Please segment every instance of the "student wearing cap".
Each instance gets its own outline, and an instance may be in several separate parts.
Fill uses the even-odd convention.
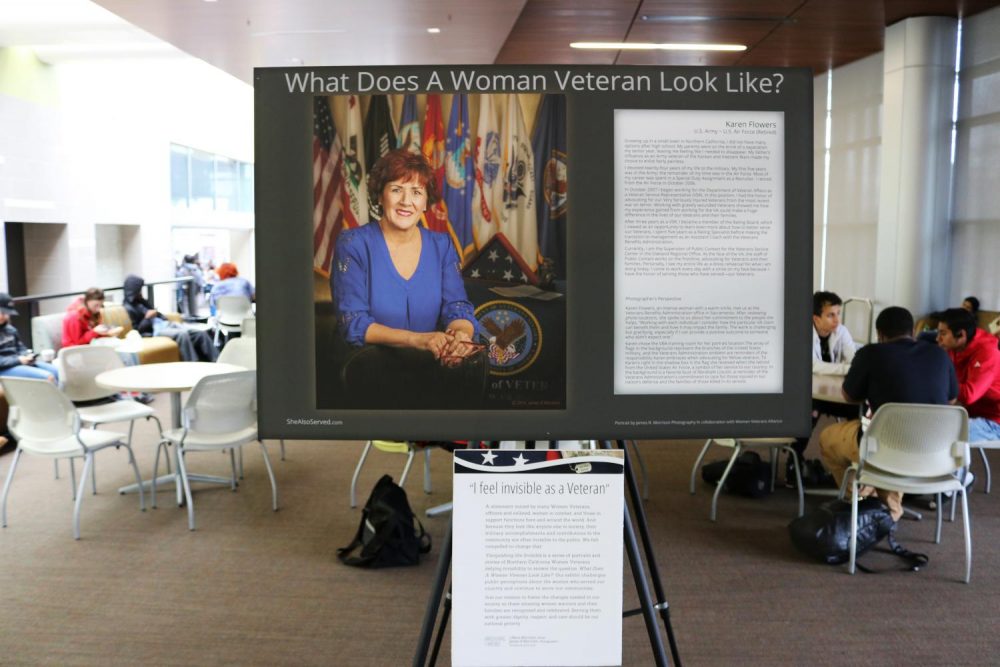
[[[55,366],[37,359],[37,355],[30,352],[20,339],[17,331],[10,323],[10,317],[17,314],[13,300],[9,294],[0,292],[0,376],[47,380],[53,382],[58,382],[58,372]]]

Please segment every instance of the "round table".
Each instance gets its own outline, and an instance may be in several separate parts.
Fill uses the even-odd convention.
[[[201,362],[168,362],[124,367],[100,373],[95,379],[96,385],[116,391],[128,391],[154,393],[170,392],[171,403],[172,429],[181,426],[181,392],[191,390],[204,376],[243,371],[248,369],[232,364]]]
[[[828,375],[812,374],[812,398],[816,400],[834,403],[847,404],[851,402],[844,398],[841,390],[844,379],[844,375]]]
[[[249,370],[243,367],[231,364],[204,362],[168,362],[124,367],[103,372],[96,376],[95,381],[99,386],[116,391],[127,391],[157,393],[169,392],[171,400],[171,428],[181,427],[181,393],[190,390],[204,377],[214,375]],[[219,477],[203,475],[189,475],[190,480],[230,485],[231,480]],[[180,504],[180,488],[176,472],[157,478],[157,485],[174,482],[177,486],[178,504]],[[120,493],[137,492],[138,486],[133,484],[119,489]],[[145,489],[151,484],[148,480],[142,482]]]

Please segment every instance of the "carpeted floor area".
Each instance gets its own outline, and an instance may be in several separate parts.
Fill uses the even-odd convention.
[[[246,477],[237,492],[199,484],[194,498],[199,530],[188,532],[185,512],[164,492],[158,509],[140,513],[136,496],[119,496],[114,489],[132,481],[125,452],[106,451],[97,455],[98,494],[83,498],[82,540],[72,540],[70,488],[65,463],[62,480],[53,480],[51,461],[24,456],[9,497],[8,527],[0,532],[0,665],[341,665],[403,666],[410,665],[447,517],[422,519],[435,541],[431,557],[415,568],[368,571],[339,565],[334,551],[352,539],[361,511],[348,508],[348,489],[362,443],[289,441],[286,462],[278,461],[278,443],[268,442],[279,485],[281,511],[270,512],[270,489],[258,447],[246,448]],[[996,663],[1000,551],[1000,493],[985,496],[979,483],[972,499],[974,556],[972,584],[964,585],[961,523],[945,524],[942,545],[933,545],[933,521],[905,521],[898,532],[904,545],[929,554],[932,562],[921,572],[888,571],[851,577],[842,568],[808,562],[791,547],[785,526],[795,513],[795,494],[783,488],[760,500],[722,496],[717,523],[708,522],[710,488],[699,481],[697,495],[688,494],[689,472],[701,442],[640,442],[649,473],[650,498],[646,506],[684,665],[855,665],[859,664],[984,665]],[[406,489],[416,512],[450,499],[448,455],[433,453],[434,494],[422,493],[417,463]],[[654,664],[641,617],[624,619],[624,665]],[[398,475],[404,458],[373,452],[359,484],[360,503],[383,471]],[[151,472],[154,433],[150,424],[137,425],[136,452],[143,474]],[[227,476],[229,459],[219,454],[191,454],[190,470]],[[895,568],[897,561],[879,556],[865,558],[870,567]],[[636,604],[631,574],[625,573],[626,608]],[[0,458],[0,473],[5,475],[12,458],[9,447]],[[447,642],[440,664],[449,664]]]

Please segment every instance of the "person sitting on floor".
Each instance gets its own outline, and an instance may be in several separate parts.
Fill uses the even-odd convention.
[[[921,403],[942,405],[954,403],[958,395],[958,385],[954,368],[940,348],[918,342],[912,336],[914,322],[911,313],[903,307],[888,307],[876,319],[878,342],[859,349],[845,378],[842,389],[845,399],[856,403],[867,401],[872,415],[884,403]],[[861,434],[861,419],[855,419],[830,425],[821,432],[819,442],[823,464],[834,477],[838,487],[842,484],[846,470],[859,460],[859,445]],[[860,492],[863,497],[876,493],[887,506],[894,521],[898,521],[903,512],[901,492],[861,487]]]
[[[65,347],[89,344],[92,340],[102,337],[117,337],[123,332],[123,326],[111,327],[101,323],[101,309],[103,305],[105,296],[103,290],[95,287],[87,290],[80,304],[67,310],[63,321],[61,346]]]
[[[54,383],[58,383],[58,370],[51,364],[38,360],[36,355],[29,350],[20,339],[17,331],[10,323],[10,317],[18,314],[13,300],[9,294],[0,292],[0,376],[47,380]]]
[[[124,282],[124,306],[128,313],[134,329],[144,336],[165,336],[174,340],[178,345],[182,361],[215,361],[219,353],[214,345],[211,337],[204,331],[186,328],[176,323],[167,320],[141,295],[145,280],[135,275],[128,275]]]

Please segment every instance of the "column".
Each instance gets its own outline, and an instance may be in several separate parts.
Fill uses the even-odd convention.
[[[950,150],[957,20],[944,17],[913,17],[888,27],[885,35],[881,180],[876,260],[876,300],[880,307],[899,305],[910,309],[917,316],[947,306],[949,266]]]

